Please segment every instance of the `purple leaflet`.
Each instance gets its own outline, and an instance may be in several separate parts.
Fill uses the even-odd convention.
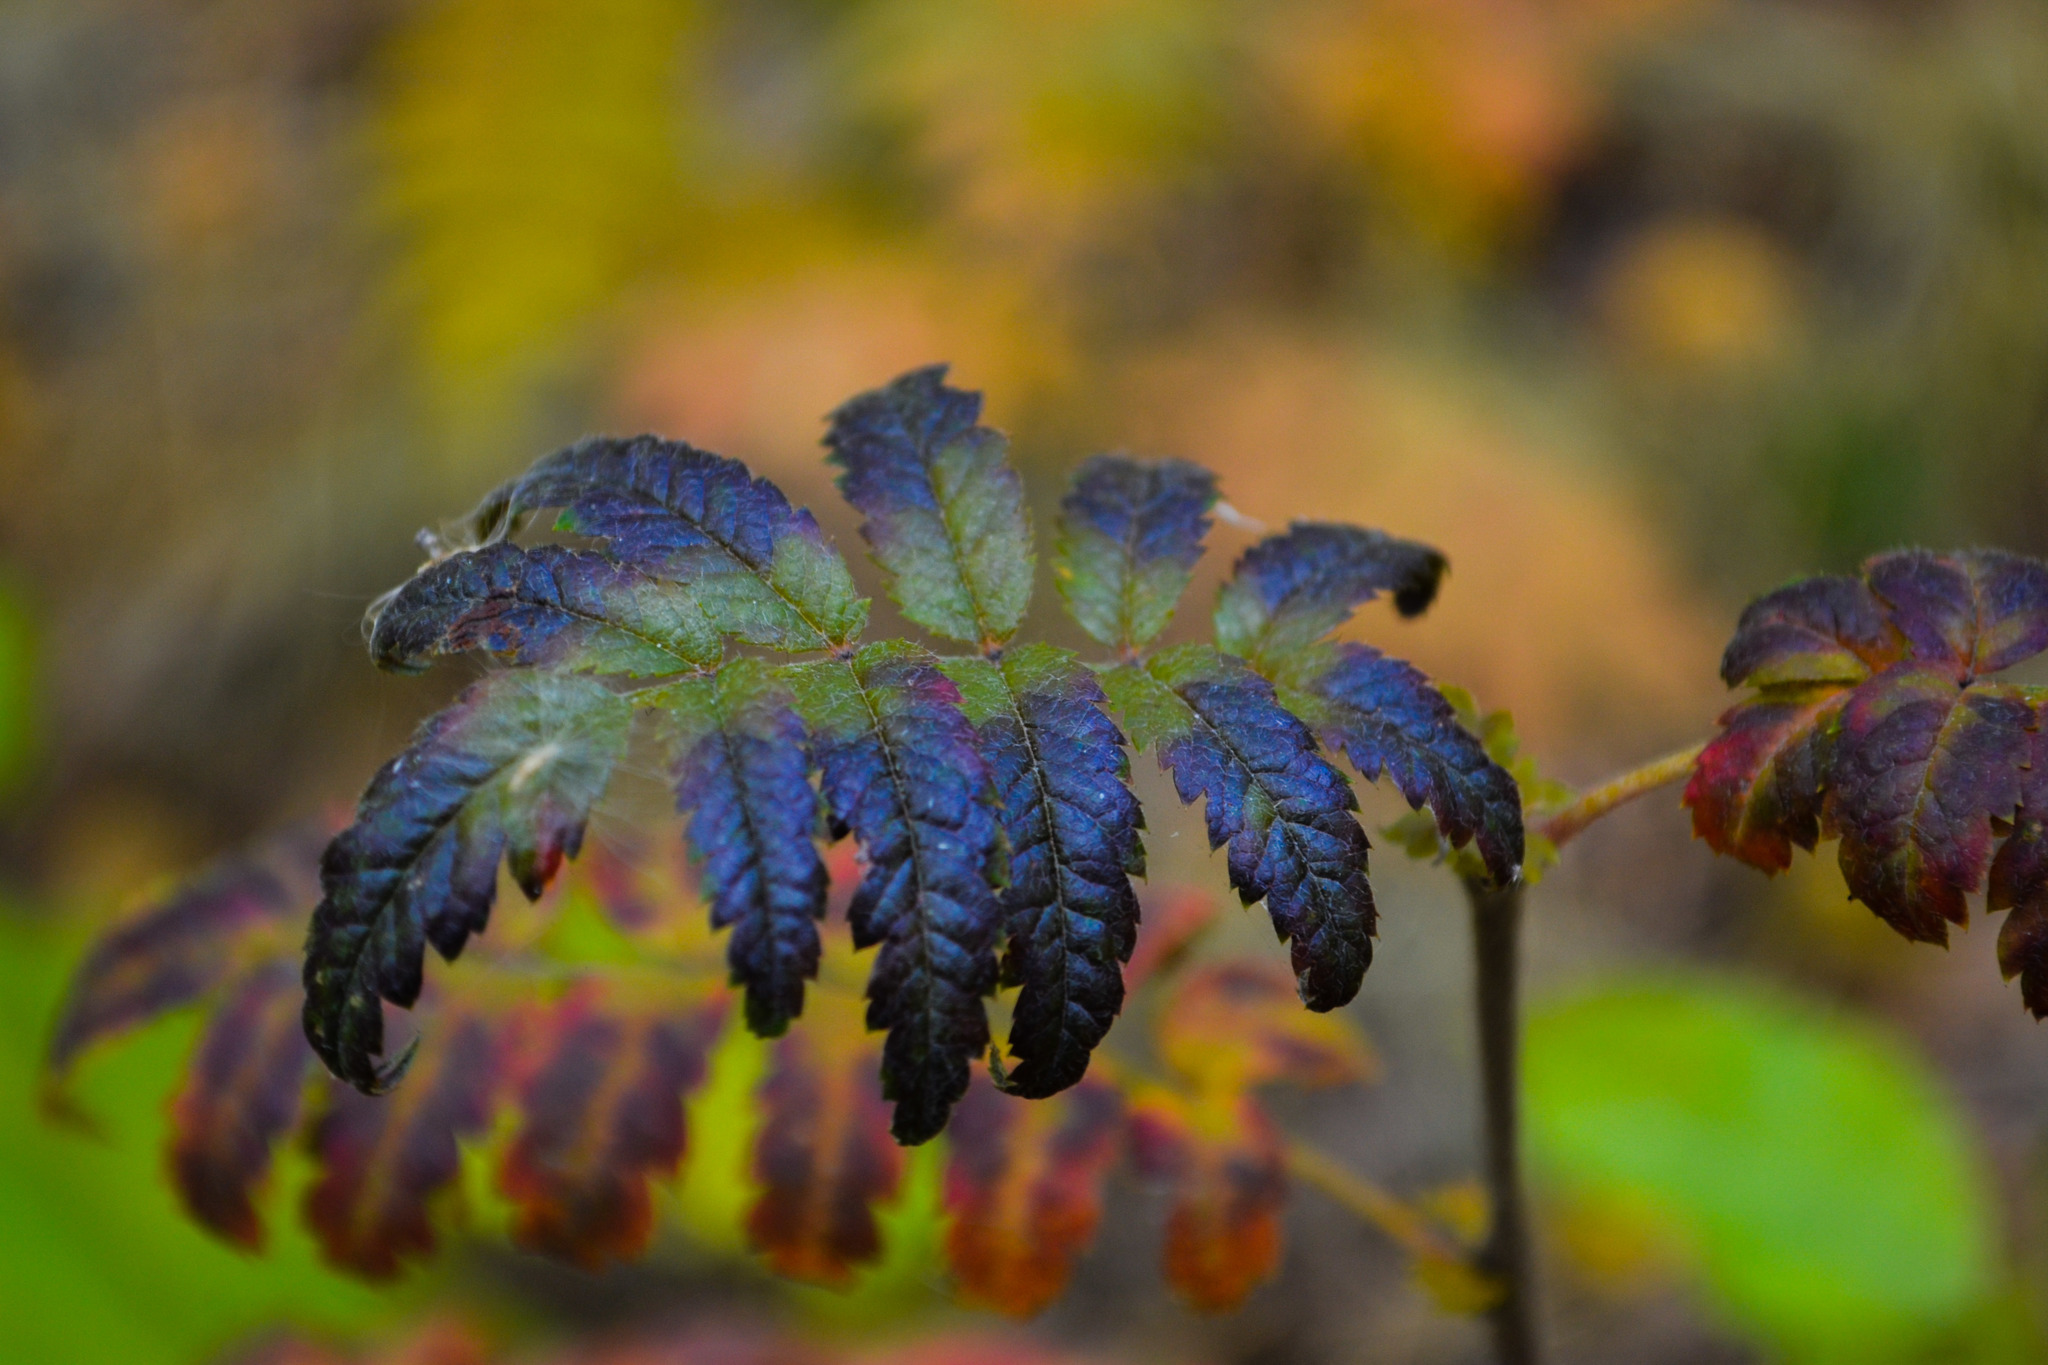
[[[422,725],[410,746],[375,775],[358,808],[356,822],[330,843],[322,862],[323,899],[315,912],[304,958],[307,1038],[331,1071],[369,1094],[388,1087],[405,1065],[383,1066],[382,1000],[408,1007],[418,998],[426,943],[451,960],[485,923],[494,902],[501,856],[528,897],[537,897],[563,860],[579,849],[585,822],[624,749],[631,717],[630,706],[595,680],[574,675],[519,670],[487,677]]]
[[[987,767],[956,687],[923,651],[901,641],[871,645],[849,660],[795,666],[785,670],[811,733],[831,814],[858,838],[869,865],[847,911],[856,947],[880,946],[867,991],[869,1028],[887,1029],[882,1068],[885,1095],[896,1104],[892,1130],[899,1142],[912,1146],[936,1136],[969,1080],[969,1061],[984,1052],[990,1038],[982,999],[997,983],[995,944],[1004,916],[991,880],[1002,873],[1002,842]]]
[[[1371,959],[1375,909],[1366,874],[1368,842],[1354,814],[1355,800],[1344,776],[1319,755],[1306,725],[1276,701],[1273,686],[1239,660],[1205,645],[1187,645],[1166,651],[1143,665],[1126,665],[1105,675],[1102,682],[1138,748],[1155,747],[1183,802],[1203,798],[1211,847],[1227,846],[1230,878],[1246,905],[1264,897],[1278,935],[1291,942],[1292,962],[1303,1001],[1313,1010],[1331,1010],[1354,998]]]
[[[1142,812],[1125,784],[1128,768],[1123,736],[1101,707],[1106,699],[1096,679],[1070,653],[1042,644],[1008,650],[1000,661],[970,660],[949,663],[990,766],[1010,849],[1010,884],[1001,894],[1009,935],[1002,979],[1022,987],[1014,1010],[1008,1050],[1017,1061],[1005,1088],[1027,1098],[1044,1098],[1081,1080],[1092,1052],[1121,1010],[1124,994],[1121,966],[1135,945],[1139,906],[1129,878],[1143,872]]]
[[[730,663],[716,679],[674,688],[666,708],[677,729],[675,784],[677,809],[689,817],[687,841],[699,864],[714,927],[733,930],[727,954],[733,981],[746,987],[745,1014],[749,1028],[761,1037],[779,1036],[802,1011],[806,981],[816,976],[821,948],[817,924],[824,912],[828,878],[814,841],[821,823],[818,799],[809,782],[810,762],[804,727],[785,692],[755,660]]]
[[[1525,848],[1521,796],[1514,778],[1488,756],[1481,741],[1459,723],[1454,708],[1416,667],[1361,644],[1343,643],[1309,649],[1296,656],[1280,677],[1282,702],[1309,723],[1327,748],[1343,752],[1364,779],[1377,782],[1383,770],[1415,809],[1428,804],[1443,835],[1457,848],[1475,839],[1489,874],[1503,886],[1517,877]]]
[[[1021,481],[1007,459],[1007,440],[998,432],[978,425],[981,395],[946,387],[942,365],[909,372],[887,386],[853,398],[834,412],[826,442],[842,472],[838,482],[843,495],[863,516],[862,532],[876,561],[892,576],[891,595],[909,619],[932,633],[986,647],[1006,641],[1016,630],[1030,599],[1034,558]]]
[[[656,578],[690,586],[695,603],[719,633],[772,649],[797,652],[843,645],[858,635],[867,617],[868,601],[857,593],[845,564],[806,509],[793,509],[775,484],[753,477],[741,463],[652,436],[589,439],[541,459],[527,474],[492,493],[471,517],[471,533],[482,542],[499,539],[538,508],[562,508],[555,528],[600,540],[614,559]]]
[[[508,542],[455,554],[426,568],[397,592],[376,616],[369,646],[378,666],[397,672],[419,672],[432,657],[481,649],[516,664],[564,666],[575,670],[641,676],[685,672],[717,664],[723,651],[720,636],[691,595],[600,554],[548,544],[526,549]]]
[[[1417,616],[1431,604],[1448,561],[1432,547],[1349,525],[1297,521],[1285,532],[1264,539],[1244,554],[1220,593],[1214,616],[1217,645],[1263,666],[1315,642],[1348,618],[1357,606],[1390,591],[1402,616]]]

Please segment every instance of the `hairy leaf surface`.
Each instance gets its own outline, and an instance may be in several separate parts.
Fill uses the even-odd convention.
[[[738,661],[726,667],[715,682],[697,682],[675,690],[666,708],[676,727],[675,789],[678,809],[689,818],[687,841],[698,862],[714,928],[731,929],[728,957],[734,984],[744,984],[747,1025],[760,1036],[777,1036],[802,1012],[805,982],[817,975],[820,947],[817,923],[824,913],[828,878],[814,841],[821,824],[818,800],[809,783],[810,760],[805,729],[785,689],[753,661]]]
[[[1429,608],[1448,562],[1435,548],[1346,524],[1295,522],[1289,529],[1259,542],[1241,557],[1219,595],[1214,617],[1217,646],[1261,665],[1276,662],[1318,640],[1346,620],[1357,607],[1384,592],[1391,592],[1402,616],[1415,616]]]
[[[1214,475],[1202,467],[1174,459],[1142,460],[1101,454],[1083,463],[1061,505],[1054,578],[1072,616],[1098,642],[1128,653],[1148,645],[1167,625],[1202,553],[1217,492]]]
[[[460,1169],[459,1139],[478,1137],[488,1129],[501,1087],[504,1058],[495,1021],[469,1010],[443,1010],[414,1057],[407,1084],[386,1095],[368,1095],[330,1084],[326,1108],[312,1128],[308,1143],[322,1171],[305,1195],[304,1214],[329,1263],[369,1278],[384,1279],[396,1276],[406,1258],[430,1255],[437,1243],[432,1204],[455,1182]]]
[[[828,996],[818,1019],[776,1042],[771,1067],[758,1092],[763,1118],[753,1156],[753,1173],[762,1189],[746,1220],[749,1238],[778,1274],[837,1287],[848,1283],[859,1265],[878,1259],[883,1247],[874,1208],[895,1197],[903,1176],[903,1156],[890,1134],[890,1112],[876,1077],[877,1048],[861,1031],[857,1007],[836,1008],[836,998]]]
[[[561,508],[555,529],[594,538],[620,562],[658,578],[689,585],[690,595],[719,633],[770,649],[801,651],[841,646],[858,635],[866,620],[869,602],[858,594],[843,559],[826,540],[808,510],[793,509],[774,483],[753,477],[741,463],[652,436],[589,439],[540,460],[527,474],[492,493],[471,517],[471,533],[480,540],[497,540],[539,508]]]
[[[707,1053],[726,1014],[722,997],[688,1006],[618,998],[598,989],[585,989],[560,1002],[545,1021],[537,1066],[521,1087],[522,1126],[499,1168],[498,1187],[515,1206],[513,1237],[522,1245],[596,1270],[611,1260],[629,1260],[644,1252],[654,1228],[649,1179],[675,1175],[685,1149],[683,1098],[704,1079]]]
[[[2027,737],[2027,765],[2022,773],[2020,806],[2009,833],[1992,862],[1989,874],[1987,909],[2010,911],[1998,934],[1997,953],[2002,975],[2008,980],[2020,977],[2023,1005],[2038,1018],[2048,1017],[2048,731],[2037,729]]]
[[[1092,1240],[1101,1217],[1104,1180],[1123,1143],[1123,1100],[1116,1088],[1094,1081],[1083,1082],[1057,1098],[1030,1104],[1005,1095],[984,1080],[971,1087],[953,1119],[944,1201],[952,1220],[946,1243],[947,1260],[964,1299],[1018,1317],[1030,1317],[1051,1303],[1064,1290],[1076,1259]]]
[[[193,1219],[224,1238],[251,1250],[261,1248],[265,1231],[254,1198],[270,1171],[273,1145],[296,1124],[311,1056],[298,1024],[303,994],[293,962],[281,957],[255,968],[232,990],[208,1022],[189,1063],[184,1082],[171,1103],[168,1165],[173,1183]]]
[[[1522,795],[1514,778],[1489,756],[1481,740],[1462,725],[1453,706],[1418,668],[1362,644],[1340,643],[1306,647],[1271,669],[1284,705],[1307,722],[1330,751],[1343,753],[1365,780],[1376,781],[1385,772],[1414,809],[1428,805],[1444,838],[1456,849],[1474,841],[1489,875],[1502,886],[1515,881],[1524,858]]]
[[[2000,953],[2009,975],[2024,972],[2034,919],[2029,817],[2023,807],[2040,719],[2040,690],[1990,681],[1984,676],[2048,650],[2048,565],[1988,550],[1941,555],[1915,550],[1877,556],[1858,578],[1826,576],[1801,580],[1763,596],[1745,610],[1722,661],[1724,680],[1756,691],[1722,717],[1722,732],[1704,749],[1685,792],[1697,833],[1717,849],[1771,872],[1787,866],[1793,844],[1811,849],[1821,837],[1840,837],[1839,861],[1852,894],[1908,938],[1945,944],[1949,925],[1967,922],[1967,896],[1982,887],[2000,835],[2014,830],[1991,873],[1993,907],[2013,906]]]
[[[1331,1010],[1354,998],[1371,958],[1375,911],[1366,873],[1368,842],[1354,815],[1355,801],[1344,777],[1317,753],[1308,727],[1276,702],[1273,686],[1240,661],[1201,644],[1167,650],[1144,665],[1119,666],[1102,679],[1138,748],[1153,747],[1185,804],[1202,797],[1211,847],[1227,846],[1230,878],[1246,905],[1264,897],[1277,934],[1289,941],[1301,999],[1313,1010]]]
[[[1001,895],[1009,942],[1002,966],[1005,982],[1020,985],[1008,1046],[1016,1063],[1006,1087],[1026,1098],[1042,1098],[1076,1083],[1123,1004],[1121,967],[1135,944],[1140,909],[1130,876],[1143,873],[1142,814],[1128,787],[1124,737],[1102,708],[1106,699],[1096,679],[1069,651],[1028,644],[1006,653],[1000,661],[968,660],[946,666],[960,688],[1002,806],[1011,882]]]
[[[1002,840],[986,765],[957,688],[920,649],[897,641],[868,646],[851,659],[796,666],[786,672],[811,733],[831,815],[857,837],[869,864],[847,911],[856,947],[880,946],[867,991],[869,1027],[887,1030],[882,1073],[885,1093],[896,1105],[893,1129],[899,1141],[914,1145],[937,1135],[969,1079],[969,1064],[990,1040],[982,999],[998,979],[994,947],[1004,916],[991,880],[1002,875]]]
[[[601,554],[546,544],[529,549],[503,541],[451,556],[427,567],[400,589],[378,614],[371,632],[370,651],[380,667],[399,672],[420,672],[433,657],[482,650],[514,664],[560,666],[588,672],[642,676],[689,671],[718,663],[724,645],[693,595]]]
[[[501,856],[528,897],[537,897],[561,863],[579,849],[585,823],[625,746],[631,715],[629,705],[592,678],[543,672],[510,672],[487,677],[422,725],[410,746],[374,777],[358,808],[356,822],[330,844],[322,861],[323,899],[314,913],[304,968],[307,1038],[331,1071],[367,1093],[384,1089],[404,1065],[380,1066],[383,1038],[382,1000],[409,1007],[419,994],[426,943],[451,960],[486,922],[495,897]]]
[[[851,399],[833,414],[827,439],[843,495],[864,517],[862,532],[877,562],[892,575],[891,595],[911,621],[936,634],[976,644],[997,644],[1010,638],[1023,618],[1031,590],[1034,554],[1021,481],[1008,461],[1006,437],[978,424],[981,394],[946,387],[942,365],[909,372],[887,386]]]

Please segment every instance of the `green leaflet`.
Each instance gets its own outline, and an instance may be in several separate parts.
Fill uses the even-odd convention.
[[[893,576],[891,595],[911,621],[936,634],[982,646],[999,644],[1014,635],[1029,602],[1035,558],[1021,481],[1007,459],[1007,439],[1000,433],[977,424],[981,395],[945,387],[943,365],[907,373],[888,386],[854,398],[834,413],[826,441],[842,471],[839,482],[843,495],[864,517],[862,531],[877,562]]]

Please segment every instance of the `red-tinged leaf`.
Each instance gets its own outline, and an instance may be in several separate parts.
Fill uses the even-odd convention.
[[[949,1263],[964,1299],[1019,1317],[1031,1316],[1052,1302],[1065,1287],[1075,1259],[1093,1238],[1102,1214],[1102,1183],[1122,1144],[1121,1093],[1100,1081],[1086,1079],[1057,1097],[1033,1102],[1004,1094],[985,1079],[972,1086],[953,1116],[945,1204],[953,1220],[946,1243]]]
[[[1249,1096],[1221,1094],[1190,1101],[1158,1091],[1135,1101],[1130,1126],[1134,1157],[1141,1173],[1169,1183],[1173,1201],[1167,1220],[1164,1265],[1167,1281],[1199,1311],[1229,1312],[1278,1269],[1281,1247],[1280,1214],[1286,1195],[1285,1155],[1281,1137],[1269,1118]]]
[[[164,898],[112,930],[95,943],[74,975],[51,1039],[45,1063],[54,1081],[61,1081],[89,1045],[207,996],[251,964],[281,952],[295,952],[305,917],[318,896],[314,876],[325,831],[310,826],[294,829],[247,852],[223,858]]]
[[[1214,897],[1196,887],[1167,887],[1141,897],[1143,915],[1138,941],[1130,959],[1123,967],[1127,993],[1134,993],[1158,974],[1174,969],[1198,940],[1214,925],[1224,906]]]
[[[1844,706],[1825,816],[1842,837],[1840,863],[1850,890],[1909,939],[1946,944],[1948,923],[1967,923],[1966,895],[1979,889],[1993,848],[1993,819],[2009,819],[2019,805],[2021,773],[2035,719],[2032,708],[2015,689],[1981,685],[1961,690],[1939,669],[1896,669],[1858,689]]]
[[[758,1091],[764,1117],[754,1154],[754,1175],[763,1188],[748,1217],[748,1237],[779,1275],[834,1286],[848,1284],[857,1266],[880,1257],[881,1243],[874,1207],[896,1195],[903,1175],[903,1157],[890,1132],[890,1112],[877,1076],[878,1045],[861,1031],[861,1014],[853,1003],[821,991],[814,992],[810,1020],[775,1043],[771,1070]]]
[[[1780,688],[1730,709],[1720,719],[1723,731],[1701,752],[1683,799],[1692,811],[1695,834],[1715,850],[1771,873],[1789,867],[1793,844],[1811,851],[1819,838],[1824,776],[1846,691],[1840,687],[1820,684]]]
[[[504,1049],[500,1023],[475,1013],[442,1010],[414,1059],[407,1086],[373,1097],[338,1084],[328,1085],[328,1106],[312,1129],[309,1144],[323,1170],[305,1196],[304,1215],[328,1262],[368,1278],[385,1279],[397,1274],[405,1257],[428,1255],[437,1246],[431,1204],[457,1178],[460,1162],[458,1140],[478,1136],[488,1128],[500,1088]]]
[[[1722,659],[1721,676],[1730,687],[1748,685],[1764,688],[1790,684],[1834,683],[1854,684],[1900,659],[1906,643],[1887,619],[1882,605],[1862,580],[1829,574],[1799,580],[1756,599],[1744,611]]]
[[[1290,976],[1259,961],[1224,961],[1191,970],[1177,985],[1157,1024],[1158,1047],[1166,1063],[1201,1090],[1232,1091],[1279,1081],[1305,1087],[1323,1087],[1361,1082],[1375,1074],[1375,1059],[1364,1039],[1338,1016],[1300,1010]]]
[[[2028,737],[2027,766],[2022,775],[2020,806],[2009,834],[1993,860],[1989,874],[1987,909],[2010,911],[1998,935],[1997,954],[2004,979],[2020,978],[2023,1004],[2037,1018],[2048,1017],[2048,732],[2037,730]]]
[[[1771,872],[1788,866],[1791,847],[1839,835],[1841,867],[1852,894],[1909,939],[1946,944],[1949,925],[1967,923],[1967,898],[1991,878],[1990,907],[2013,910],[2001,934],[2000,963],[2008,976],[2019,975],[2029,1008],[2048,1009],[2048,973],[2032,966],[2048,947],[2039,898],[2039,836],[2026,794],[2040,722],[2041,690],[1986,681],[1985,676],[2048,650],[2048,564],[1988,550],[1941,555],[1912,549],[1868,560],[1861,580],[1833,577],[1802,580],[1766,596],[1747,609],[1723,661],[1724,678],[1758,691],[1722,716],[1722,731],[1702,752],[1685,792],[1697,833],[1716,849]],[[2031,809],[2048,809],[2046,794]]]
[[[274,1144],[290,1130],[299,1114],[307,1070],[313,1059],[298,1024],[303,995],[294,962],[282,956],[251,971],[213,1015],[194,1052],[182,1087],[171,1103],[168,1165],[172,1181],[192,1218],[222,1237],[251,1250],[261,1247],[265,1229],[254,1199],[270,1170]]]
[[[723,995],[691,1003],[626,1000],[621,994],[584,989],[561,1001],[548,1020],[542,1058],[521,1088],[523,1125],[500,1167],[498,1187],[516,1207],[512,1236],[522,1245],[591,1268],[641,1255],[652,1236],[651,1179],[676,1173],[686,1146],[682,1099],[703,1080],[708,1052],[727,1011]]]

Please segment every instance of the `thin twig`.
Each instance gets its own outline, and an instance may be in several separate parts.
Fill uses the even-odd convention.
[[[1665,756],[1621,775],[1580,795],[1568,806],[1548,819],[1539,829],[1554,845],[1561,847],[1595,821],[1621,806],[1656,789],[1688,777],[1704,746],[1700,744]]]
[[[1286,1158],[1289,1172],[1304,1183],[1317,1188],[1337,1204],[1380,1230],[1390,1239],[1416,1257],[1461,1262],[1470,1261],[1470,1254],[1413,1206],[1316,1147],[1297,1141],[1288,1143]]]

